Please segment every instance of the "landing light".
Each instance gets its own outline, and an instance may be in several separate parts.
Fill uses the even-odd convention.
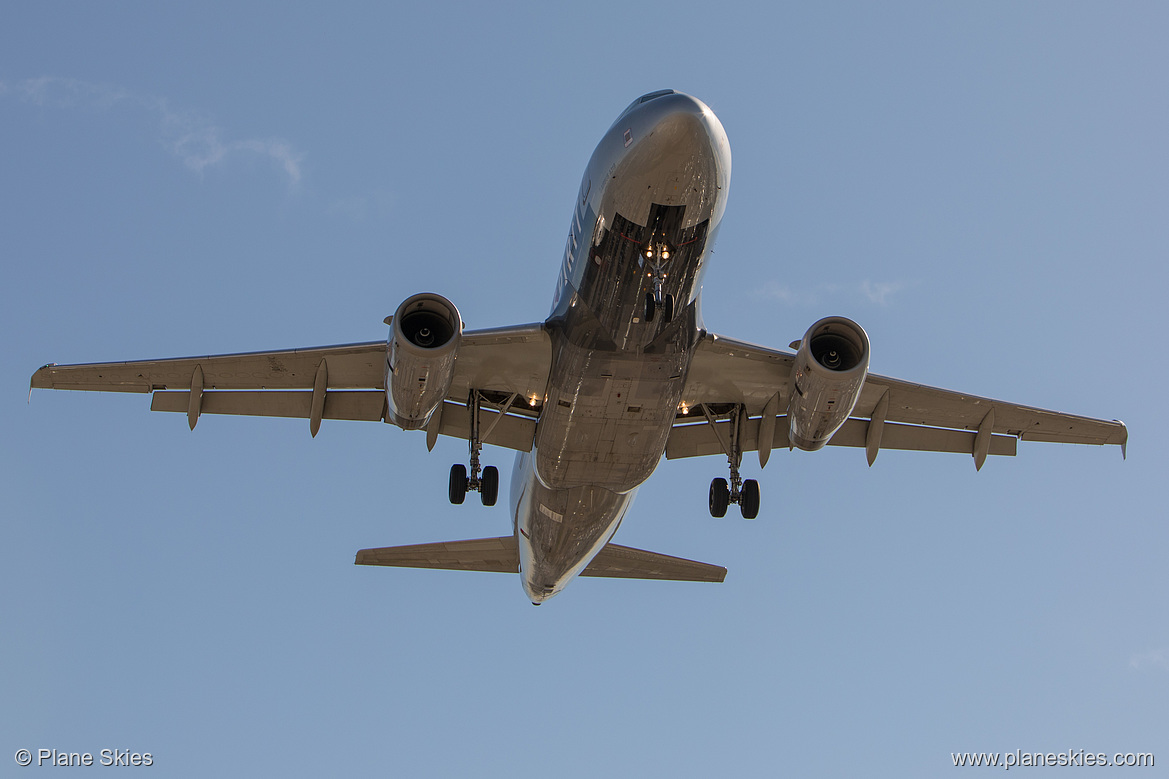
[[[689,415],[689,406],[684,402],[680,404],[680,410],[683,415]]]
[[[529,400],[529,403],[531,407],[535,407],[537,404],[537,398],[534,394]]]

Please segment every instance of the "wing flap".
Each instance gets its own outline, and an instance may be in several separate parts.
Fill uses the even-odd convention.
[[[200,414],[240,415],[297,418],[311,418],[312,392],[298,391],[203,391]],[[325,395],[322,418],[329,419],[367,421],[381,421],[384,417],[385,394],[381,391],[340,391],[330,390]],[[152,395],[151,410],[188,413],[190,391],[157,391]]]
[[[512,414],[503,414],[501,419],[498,411],[484,406],[480,410],[480,429],[483,443],[494,445],[518,451],[530,452],[533,445],[537,420]],[[467,440],[470,436],[470,413],[467,406],[444,400],[439,421],[439,434]]]
[[[886,422],[883,429],[880,449],[892,449],[972,454],[975,445],[976,432]],[[722,454],[723,446],[720,440],[730,441],[730,422],[725,420],[716,422],[720,433],[715,433],[706,422],[674,426],[667,443],[665,457],[671,459]],[[855,418],[847,420],[827,444],[833,446],[865,447],[869,421]],[[758,450],[758,434],[761,418],[744,420],[740,441],[745,452]],[[1017,449],[1017,439],[1013,436],[995,434],[991,438],[989,454],[1015,456]],[[789,447],[787,417],[780,415],[774,433],[773,447],[780,448]]]
[[[977,432],[907,424],[886,422],[883,427],[880,449],[892,449],[973,454]],[[846,421],[828,443],[835,446],[865,447],[869,421],[854,418]],[[988,454],[1007,456],[1015,456],[1017,452],[1017,440],[1014,436],[993,434]]]

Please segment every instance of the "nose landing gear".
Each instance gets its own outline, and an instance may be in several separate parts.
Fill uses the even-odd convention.
[[[663,320],[667,324],[672,321],[674,313],[674,299],[672,294],[662,292],[667,275],[666,265],[670,257],[670,247],[665,240],[655,235],[642,250],[639,256],[641,267],[648,267],[647,275],[652,279],[653,290],[646,292],[644,318],[647,323],[653,321],[658,310],[662,310]]]
[[[660,285],[656,285],[655,292],[647,292],[645,304],[645,322],[653,322],[657,310],[660,308],[663,314],[663,322],[668,323],[672,322],[674,311],[674,300],[673,295],[667,293],[662,295]]]

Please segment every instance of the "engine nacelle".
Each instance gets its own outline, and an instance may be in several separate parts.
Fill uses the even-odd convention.
[[[401,304],[393,315],[388,343],[385,387],[390,421],[404,429],[419,429],[426,426],[435,410],[447,395],[453,378],[455,361],[462,332],[462,320],[456,307],[444,297],[431,293],[422,293],[410,297]]]
[[[853,321],[842,317],[827,317],[813,324],[800,343],[794,362],[788,414],[789,418],[789,442],[806,452],[821,449],[849,417],[858,399],[866,377],[870,355],[869,340],[864,330]]]

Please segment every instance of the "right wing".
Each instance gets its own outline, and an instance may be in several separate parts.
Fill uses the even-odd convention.
[[[379,341],[323,347],[142,361],[64,365],[49,364],[33,373],[30,388],[153,393],[151,410],[187,413],[192,427],[200,414],[220,414],[312,418],[318,405],[320,418],[385,421],[385,383],[386,341]],[[541,323],[463,332],[452,384],[439,415],[438,433],[466,438],[470,430],[465,405],[471,388],[516,400],[510,408],[484,409],[480,419],[485,429],[495,426],[483,442],[529,451],[533,437],[535,413],[544,396],[551,359],[550,338]]]
[[[500,537],[359,550],[354,564],[383,566],[519,573],[518,550],[514,536]],[[686,581],[723,582],[728,571],[723,567],[609,543],[603,547],[581,574],[582,576]]]
[[[980,442],[984,442],[982,455],[1015,455],[1017,440],[1121,446],[1123,452],[1129,435],[1123,423],[1057,412],[908,382],[869,373],[850,417],[829,441],[829,445],[867,448],[871,465],[879,448],[975,454],[978,465]],[[701,413],[686,413],[703,405],[741,404],[747,412],[740,439],[741,451],[758,450],[763,413],[773,399],[780,415],[766,446],[788,447],[785,411],[795,355],[790,353],[708,333],[697,347],[682,399],[687,410],[679,414],[667,443],[667,459],[726,453],[730,421],[704,422]]]

